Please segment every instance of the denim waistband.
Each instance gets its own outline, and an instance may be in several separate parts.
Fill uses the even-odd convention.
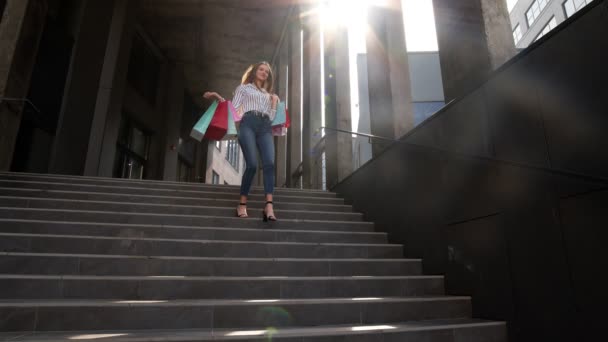
[[[252,116],[259,117],[264,119],[265,118],[269,120],[270,118],[268,115],[262,112],[258,111],[247,111],[243,116],[243,117],[248,116]]]

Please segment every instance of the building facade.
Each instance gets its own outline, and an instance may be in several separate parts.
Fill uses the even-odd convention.
[[[206,178],[205,183],[231,185],[240,185],[242,176],[244,172],[245,166],[244,158],[238,143],[236,140],[230,140],[226,141],[213,141],[208,144],[208,151],[207,166],[205,176]]]
[[[513,8],[510,13],[514,41],[517,48],[521,49],[525,48],[546,34],[562,22],[594,0],[519,0]]]

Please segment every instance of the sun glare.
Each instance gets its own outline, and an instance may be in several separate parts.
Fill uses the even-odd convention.
[[[321,16],[324,26],[328,28],[338,26],[350,27],[355,26],[361,26],[361,24],[366,22],[366,13],[369,0],[333,0],[325,1],[321,0]]]
[[[267,331],[265,330],[253,330],[249,331],[236,331],[225,334],[225,336],[256,336],[265,335]]]
[[[70,340],[88,340],[105,339],[117,337],[127,336],[127,334],[86,334],[82,335],[77,335],[69,337],[67,338]]]
[[[370,7],[379,7],[390,8],[386,1],[378,0],[319,0],[319,7],[312,12],[318,12],[322,29],[331,29],[339,26],[344,27],[348,30],[349,60],[350,66],[352,131],[358,132],[359,128],[360,106],[359,92],[358,57],[366,54],[367,13]],[[408,52],[428,51],[438,51],[433,5],[431,0],[401,0],[405,34]],[[324,119],[324,111],[321,115]]]
[[[354,331],[366,331],[383,330],[387,330],[396,329],[396,327],[395,326],[383,325],[380,325],[376,326],[364,326],[352,327],[351,330]]]
[[[432,0],[402,0],[402,4],[404,20],[404,26],[408,51],[438,51],[438,47],[436,35],[435,20]]]

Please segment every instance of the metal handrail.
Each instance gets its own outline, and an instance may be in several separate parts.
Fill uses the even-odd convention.
[[[323,126],[316,130],[313,135],[316,136],[320,135],[321,130],[328,130],[355,135],[360,136],[366,137],[370,139],[376,139],[390,141],[394,142],[398,141],[398,140],[386,137],[379,136],[365,133],[354,132],[345,130],[327,127]]]
[[[28,104],[39,114],[41,114],[41,111],[27,98],[14,98],[0,97],[0,102],[4,101],[11,102],[19,102]]]
[[[395,139],[364,133],[360,133],[339,129],[328,127],[321,127],[315,131],[315,134],[323,129],[329,130],[342,133],[365,136],[371,139],[377,139],[399,143],[414,147],[445,153],[458,155],[465,158],[482,160],[508,164],[524,168],[540,170],[551,173],[563,175],[601,183],[608,185],[608,178],[594,176],[563,170],[519,162],[506,160],[497,158],[474,155],[462,152],[453,151],[436,147],[423,145],[407,142],[403,140]]]

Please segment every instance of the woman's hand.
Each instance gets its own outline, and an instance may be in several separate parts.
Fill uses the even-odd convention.
[[[221,102],[225,101],[225,100],[222,96],[215,92],[205,92],[203,95],[204,98],[206,99],[210,99],[214,98]]]
[[[274,95],[271,95],[271,107],[274,109],[276,109],[277,103],[279,102],[279,98],[276,94],[272,94]]]

